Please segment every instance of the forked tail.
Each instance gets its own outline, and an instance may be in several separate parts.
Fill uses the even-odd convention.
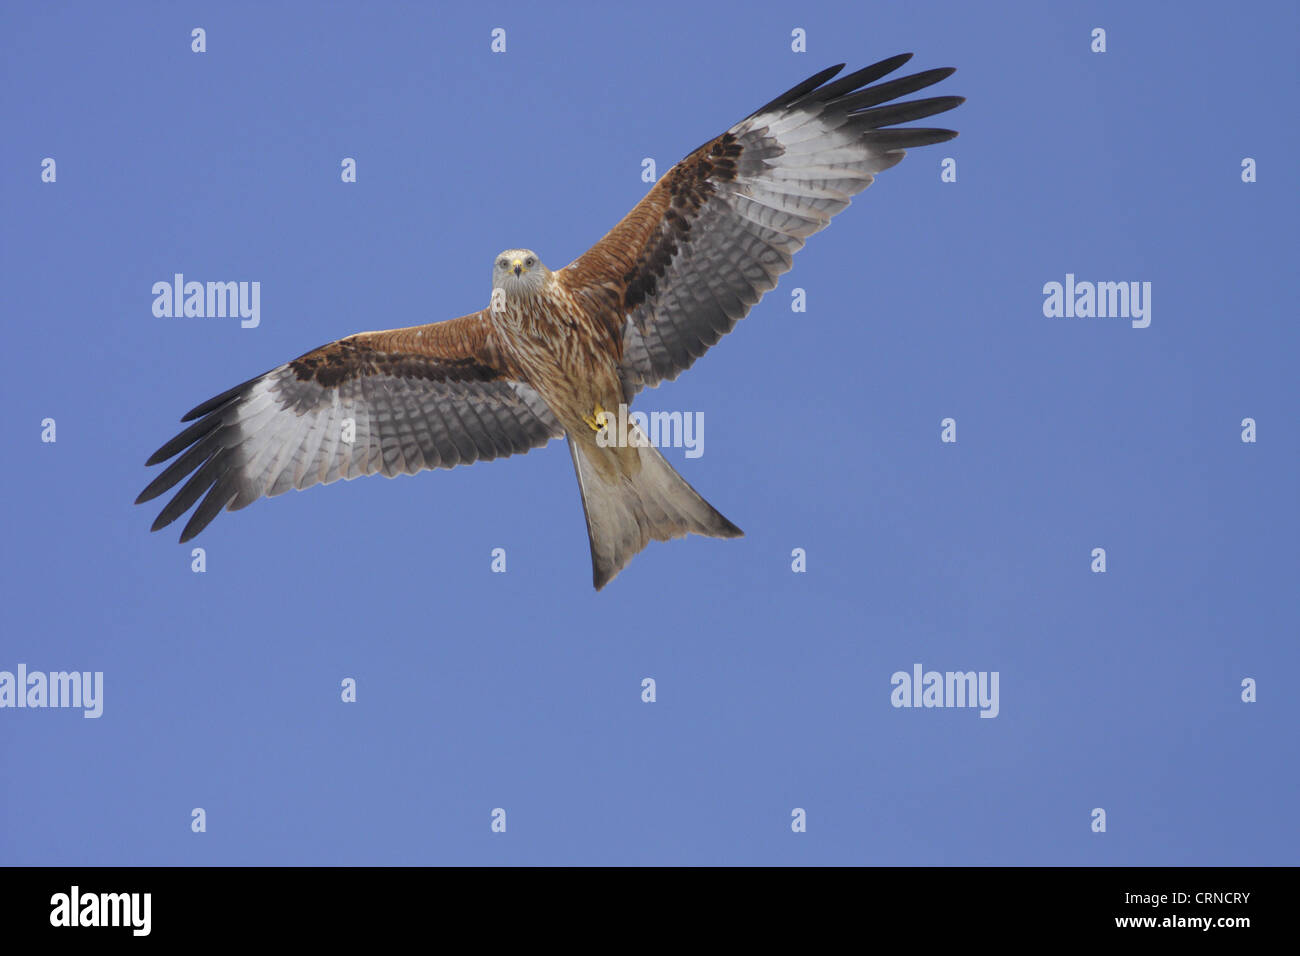
[[[570,437],[569,444],[581,492],[591,548],[594,587],[600,591],[651,540],[668,540],[691,534],[725,538],[743,536],[743,532],[708,503],[682,478],[653,446],[647,444],[632,448],[603,448],[577,444]]]

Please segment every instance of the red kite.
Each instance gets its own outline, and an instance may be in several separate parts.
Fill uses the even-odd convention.
[[[734,326],[791,266],[793,254],[909,148],[944,142],[958,134],[946,129],[891,127],[955,108],[964,98],[945,96],[890,103],[949,77],[953,69],[936,69],[870,86],[911,58],[905,53],[832,81],[843,66],[827,69],[772,100],[673,166],[630,213],[584,255],[552,272],[529,249],[506,250],[494,262],[492,302],[480,312],[429,325],[359,333],[323,346],[205,402],[181,419],[192,424],[148,458],[149,466],[177,456],[141,493],[136,503],[149,501],[189,477],[151,526],[158,531],[198,503],[179,540],[190,541],[222,511],[242,509],[260,497],[375,473],[390,477],[521,453],[566,434],[585,510],[596,589],[604,587],[648,542],[686,536],[735,537],[743,533],[698,494],[647,442],[608,443],[604,414],[630,402],[640,389],[674,379]]]

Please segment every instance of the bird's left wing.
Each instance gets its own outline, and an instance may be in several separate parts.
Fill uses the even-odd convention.
[[[170,524],[202,498],[181,534],[182,543],[194,537],[224,509],[239,510],[261,497],[379,472],[389,477],[525,452],[564,432],[537,392],[511,368],[498,347],[486,311],[448,321],[405,329],[361,333],[327,344],[203,403],[181,419],[195,422],[149,457],[148,466],[176,457],[137,498],[137,504],[150,500],[189,478],[155,520],[152,531]]]
[[[901,54],[828,83],[843,67],[830,68],[787,91],[672,167],[638,205],[595,246],[556,275],[573,293],[609,303],[618,315],[622,342],[622,374],[627,394],[675,378],[735,325],[792,264],[792,255],[873,180],[875,174],[900,162],[906,149],[945,141],[958,135],[947,129],[886,128],[949,110],[963,102],[963,97],[947,96],[890,103],[950,76],[952,69],[935,69],[869,86],[907,62],[911,54]]]

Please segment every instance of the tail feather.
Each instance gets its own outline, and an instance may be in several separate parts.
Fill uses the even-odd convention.
[[[588,529],[593,568],[593,585],[600,591],[651,539],[664,541],[692,534],[724,538],[743,536],[743,532],[708,503],[682,478],[652,445],[617,450],[578,445],[570,437],[569,446],[576,471]],[[592,456],[607,456],[601,462],[593,462]]]

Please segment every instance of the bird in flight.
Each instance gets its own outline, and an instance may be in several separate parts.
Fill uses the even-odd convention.
[[[531,249],[508,249],[495,257],[489,306],[469,315],[423,326],[359,333],[322,346],[198,405],[181,419],[191,424],[147,459],[149,467],[174,458],[135,500],[143,504],[185,481],[152,524],[159,531],[197,504],[179,539],[190,541],[224,509],[238,510],[265,496],[375,473],[390,477],[523,453],[566,435],[584,506],[596,589],[604,588],[648,542],[686,536],[737,537],[743,533],[692,488],[632,424],[624,440],[610,441],[612,414],[645,387],[674,379],[733,327],[790,268],[796,251],[909,149],[950,140],[955,131],[899,125],[950,110],[965,98],[944,96],[892,102],[951,76],[953,69],[936,69],[877,83],[911,59],[903,53],[834,80],[843,65],[826,69],[772,100],[675,164],[613,229],[578,259],[552,272]]]

